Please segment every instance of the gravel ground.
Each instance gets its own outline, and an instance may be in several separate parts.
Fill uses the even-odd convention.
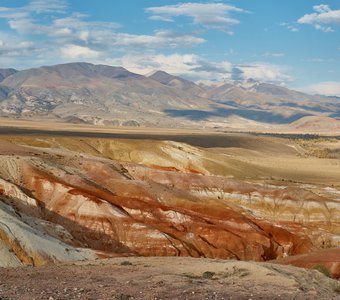
[[[0,300],[20,299],[117,299],[227,299],[340,299],[340,283],[330,279],[316,271],[301,269],[289,266],[281,266],[244,262],[202,259],[180,258],[160,258],[119,258],[69,264],[51,265],[37,268],[33,267],[0,269]]]

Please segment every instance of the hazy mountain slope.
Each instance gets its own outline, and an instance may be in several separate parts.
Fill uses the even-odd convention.
[[[2,81],[6,78],[19,71],[16,70],[11,68],[3,69],[0,68],[0,82]]]
[[[194,95],[198,95],[204,92],[204,89],[203,89],[199,86],[193,82],[182,78],[180,77],[171,75],[163,71],[157,71],[148,76],[148,77],[165,85],[173,87],[177,89],[178,89],[192,93]]]
[[[2,85],[1,82],[6,78],[18,72],[18,71],[14,69],[9,68],[7,69],[0,69],[0,101],[6,99],[9,93],[10,89],[7,87]]]
[[[323,96],[315,96],[306,94],[271,84],[257,82],[253,80],[242,82],[238,81],[225,83],[224,85],[220,85],[206,91],[203,96],[221,103],[233,106],[246,112],[238,115],[249,119],[252,113],[256,115],[256,111],[260,111],[259,117],[254,119],[258,121],[270,122],[272,116],[274,121],[277,115],[277,123],[286,119],[289,123],[305,116],[320,115],[325,115],[333,117],[339,117],[340,113],[340,103],[333,99]]]
[[[206,108],[206,101],[190,94],[167,86],[156,81],[140,75],[132,73],[120,67],[114,67],[84,63],[72,63],[56,66],[25,70],[17,73],[3,80],[3,86],[12,89],[6,100],[1,103],[2,110],[16,114],[28,114],[53,112],[63,118],[71,115],[86,116],[90,119],[96,117],[100,119],[118,119],[127,120],[132,119],[143,120],[143,113],[146,118],[152,119],[150,115],[161,114],[165,108],[176,108],[180,109],[189,107],[200,108]]]

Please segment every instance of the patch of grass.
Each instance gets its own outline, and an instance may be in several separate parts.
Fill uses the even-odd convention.
[[[122,266],[129,266],[134,265],[129,261],[124,261],[119,264]]]
[[[200,279],[203,277],[196,275],[195,275],[191,273],[186,273],[182,274],[182,275],[190,279]]]
[[[317,265],[312,268],[318,271],[326,276],[330,278],[332,278],[332,274],[331,273],[327,267],[323,265]]]
[[[227,271],[221,274],[221,277],[226,278],[233,276],[236,276],[240,278],[248,276],[251,274],[248,269],[244,268],[239,268],[235,266],[229,272],[228,268]]]
[[[250,272],[246,271],[241,273],[240,273],[239,277],[245,277],[250,275]]]
[[[202,278],[207,279],[211,279],[213,278],[215,274],[214,272],[206,271],[202,274]]]
[[[205,279],[213,279],[213,278],[216,274],[214,272],[206,271],[201,275],[195,275],[191,273],[187,273],[181,274],[184,276],[190,279],[196,279],[194,280]]]

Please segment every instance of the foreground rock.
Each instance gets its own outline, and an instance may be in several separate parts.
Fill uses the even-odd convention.
[[[229,261],[201,259],[157,257],[159,258],[121,258],[83,263],[56,265],[38,268],[28,268],[0,269],[0,297],[6,299],[168,299],[302,299],[339,299],[340,283],[327,277],[315,270],[306,270],[289,266],[281,266],[264,263]]]

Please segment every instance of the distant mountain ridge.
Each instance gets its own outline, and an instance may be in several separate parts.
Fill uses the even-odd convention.
[[[20,71],[12,69],[0,69],[0,116],[13,116],[21,118],[33,118],[37,116],[46,116],[70,122],[84,122],[98,124],[137,126],[182,127],[227,127],[231,122],[235,123],[235,117],[265,124],[287,124],[307,116],[325,116],[339,119],[340,115],[339,102],[337,98],[309,95],[271,84],[257,82],[253,80],[243,81],[231,81],[208,88],[183,78],[169,74],[163,71],[157,71],[147,76],[133,73],[121,67],[117,67],[78,62],[37,68]]]

